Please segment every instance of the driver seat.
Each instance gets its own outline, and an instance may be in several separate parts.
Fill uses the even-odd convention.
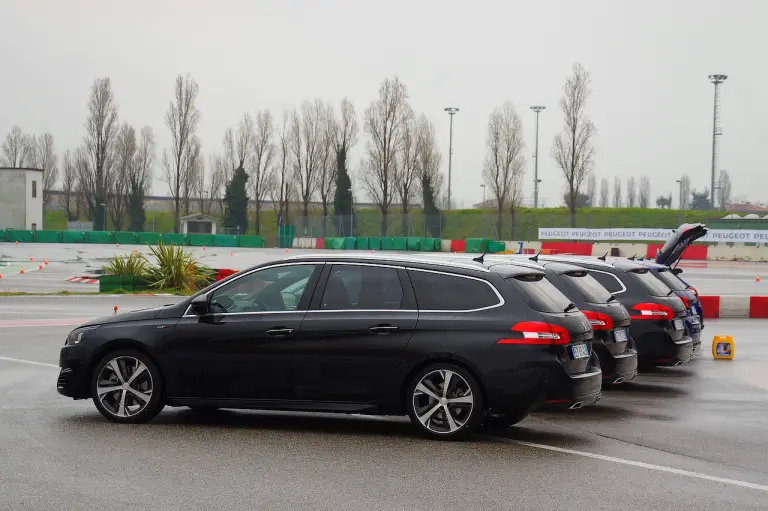
[[[342,310],[351,309],[352,306],[348,291],[341,278],[340,274],[338,273],[331,276],[326,287],[321,304],[321,309]]]

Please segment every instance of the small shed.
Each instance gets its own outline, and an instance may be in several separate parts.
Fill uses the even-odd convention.
[[[183,234],[216,234],[217,218],[200,213],[180,217],[180,232]]]

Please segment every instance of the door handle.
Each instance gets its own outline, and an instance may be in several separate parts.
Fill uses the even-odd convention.
[[[374,334],[383,335],[391,333],[396,331],[400,328],[398,326],[388,325],[375,325],[368,328],[369,332]]]
[[[266,331],[265,334],[269,336],[276,337],[284,337],[289,335],[294,332],[294,328],[276,327],[278,328],[273,328]]]

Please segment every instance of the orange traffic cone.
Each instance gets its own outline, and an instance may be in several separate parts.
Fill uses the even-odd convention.
[[[116,304],[114,307],[114,314],[117,315],[118,313],[118,307]]]
[[[25,272],[23,267],[21,268],[19,273],[22,274],[26,273]]]
[[[761,276],[757,275],[755,280],[758,284],[760,281],[760,277]]]
[[[44,264],[47,266],[49,264],[47,260],[48,259],[45,259]]]
[[[38,267],[38,270],[43,270],[44,267],[41,263]]]
[[[29,259],[30,262],[33,262],[34,260],[31,256]]]

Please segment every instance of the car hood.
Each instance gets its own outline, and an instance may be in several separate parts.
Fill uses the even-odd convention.
[[[659,251],[656,257],[656,262],[665,265],[670,266],[676,263],[680,258],[685,249],[696,240],[706,235],[708,228],[703,224],[682,224],[670,237]]]
[[[163,306],[153,307],[154,308],[141,309],[124,313],[100,317],[91,320],[80,326],[87,326],[109,324],[122,322],[137,321],[153,319],[165,308]]]

